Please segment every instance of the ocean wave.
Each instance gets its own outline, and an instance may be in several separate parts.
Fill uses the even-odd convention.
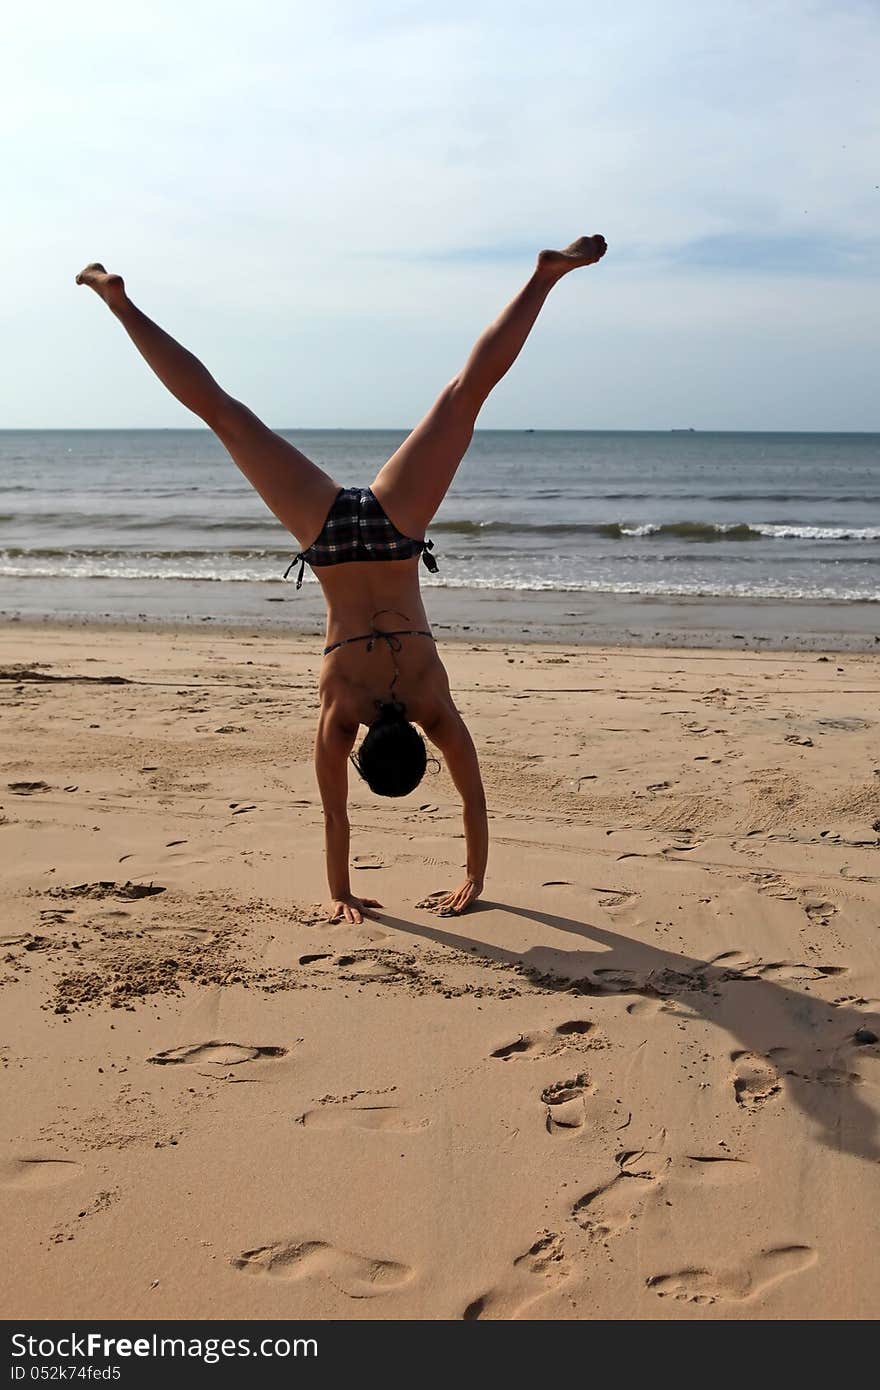
[[[594,535],[609,539],[659,537],[669,536],[696,541],[747,541],[764,539],[783,540],[790,539],[820,541],[880,541],[880,527],[855,527],[791,523],[711,522],[692,520],[672,522],[567,522],[533,523],[514,521],[478,521],[459,519],[435,521],[429,528],[431,532],[474,536],[527,534],[544,535]]]
[[[129,568],[113,563],[72,563],[49,566],[44,564],[14,566],[0,561],[0,577],[11,579],[71,580],[157,581],[206,582],[230,583],[247,582],[260,584],[282,582],[283,568],[274,574],[254,569],[223,570],[204,567],[198,568],[150,567],[144,563],[137,568]]]
[[[880,527],[862,527],[820,526],[775,523],[761,525],[754,528],[762,535],[774,539],[838,540],[875,541],[880,539]]]
[[[778,492],[774,493],[750,491],[744,491],[717,493],[690,493],[691,497],[708,501],[757,503],[759,505],[769,502],[788,504],[795,502],[819,503],[836,505],[843,503],[864,503],[876,505],[880,502],[880,495],[877,491],[867,494],[840,492],[824,494],[813,492]]]
[[[704,584],[649,582],[638,584],[624,581],[617,583],[602,580],[564,583],[553,581],[476,579],[466,577],[428,581],[428,587],[526,592],[595,593],[612,593],[643,598],[667,597],[767,599],[802,599],[811,600],[880,603],[880,590],[836,589],[814,586],[751,584],[743,583],[711,586]]]
[[[0,549],[0,577],[26,579],[245,582],[268,583],[280,581],[292,558],[295,546],[281,550],[224,549],[216,551],[196,550],[169,551],[42,549]]]
[[[471,572],[459,576],[427,577],[422,581],[426,588],[530,593],[613,594],[642,598],[745,599],[799,600],[880,603],[880,587],[837,587],[789,582],[769,583],[758,579],[735,582],[711,581],[665,581],[655,578],[613,581],[606,578],[575,580],[504,575],[476,576]],[[134,571],[112,566],[91,569],[73,566],[63,570],[34,567],[15,569],[0,563],[0,576],[25,580],[106,582],[143,584],[147,582],[192,584],[197,583],[279,585],[283,583],[281,575],[245,569],[223,572],[206,568],[195,571],[144,568]],[[317,580],[307,570],[305,580],[306,586],[317,586]]]
[[[207,519],[200,511],[182,512],[165,515],[146,513],[139,515],[128,513],[89,512],[69,510],[62,513],[35,511],[28,513],[0,514],[0,523],[14,523],[20,528],[53,528],[67,535],[83,527],[93,528],[110,536],[120,532],[159,532],[184,530],[191,533],[237,531],[283,535],[285,528],[272,516],[223,516]]]
[[[880,526],[819,525],[790,522],[714,522],[687,520],[673,522],[631,521],[588,522],[568,521],[534,523],[515,520],[440,519],[428,527],[431,534],[480,538],[524,536],[619,539],[673,538],[695,542],[782,540],[874,542],[880,540]],[[189,532],[187,539],[195,538],[200,532],[218,539],[224,533],[249,533],[255,538],[284,535],[284,529],[274,517],[227,516],[211,518],[181,514],[165,516],[73,512],[61,513],[34,513],[27,517],[0,513],[0,522],[44,528],[63,528],[68,535],[78,527],[96,527],[109,536],[134,533],[169,533],[168,540],[175,531]],[[0,555],[77,553],[68,549],[3,548]],[[158,551],[150,547],[149,554],[184,555],[201,552],[169,547]],[[111,548],[82,547],[82,553],[115,554]],[[222,554],[263,553],[223,548]],[[297,545],[291,536],[291,549]]]
[[[876,490],[868,494],[840,492],[825,494],[810,491],[798,492],[765,492],[759,489],[725,492],[703,491],[693,487],[685,486],[673,492],[655,490],[651,492],[639,491],[608,492],[603,490],[589,493],[557,492],[554,496],[568,496],[578,501],[618,501],[655,502],[659,501],[680,502],[685,495],[690,502],[723,503],[739,502],[760,506],[766,503],[776,503],[789,504],[797,502],[816,504],[866,503],[876,505],[880,504],[880,493]]]
[[[247,548],[225,547],[218,549],[203,548],[181,549],[149,549],[89,547],[7,547],[0,550],[0,564],[12,560],[32,559],[39,560],[59,559],[65,561],[93,561],[116,560],[171,561],[191,559],[203,562],[220,561],[225,559],[270,560],[277,563],[287,562],[299,547],[292,536],[289,545],[279,548]]]

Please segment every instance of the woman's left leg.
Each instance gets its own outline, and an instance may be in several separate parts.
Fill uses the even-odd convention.
[[[406,535],[421,538],[443,499],[472,438],[476,418],[490,392],[511,367],[521,351],[553,285],[570,270],[599,261],[607,248],[603,237],[583,237],[561,252],[541,251],[535,272],[520,292],[480,337],[461,372],[445,387],[429,412],[379,472],[371,488],[395,526]]]

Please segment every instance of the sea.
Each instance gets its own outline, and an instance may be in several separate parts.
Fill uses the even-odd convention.
[[[473,597],[544,595],[544,611],[557,595],[561,611],[576,615],[580,602],[626,597],[630,609],[640,600],[827,602],[848,606],[880,603],[880,435],[852,433],[714,433],[685,429],[660,432],[516,431],[479,430],[430,529],[440,570],[421,573],[424,587],[457,592],[462,613]],[[210,431],[168,430],[0,431],[0,609],[5,617],[198,618],[252,622],[262,603],[284,600],[286,614],[293,612],[293,584],[281,578],[297,545],[249,486]],[[341,485],[367,485],[405,437],[406,430],[280,430]],[[308,570],[303,594],[318,587]]]

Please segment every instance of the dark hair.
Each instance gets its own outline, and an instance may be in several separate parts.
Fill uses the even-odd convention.
[[[380,712],[371,724],[357,752],[350,755],[352,763],[374,793],[384,796],[402,796],[408,794],[420,783],[427,765],[427,754],[424,740],[406,716],[405,708],[399,701],[377,702]]]

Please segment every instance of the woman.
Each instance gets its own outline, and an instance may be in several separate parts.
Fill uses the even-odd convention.
[[[344,488],[219,387],[203,365],[139,310],[127,296],[122,279],[93,262],[75,278],[95,290],[113,312],[151,368],[173,395],[209,426],[272,511],[303,547],[294,563],[311,564],[322,587],[327,605],[326,645],[319,686],[320,708],[314,761],[323,805],[331,919],[359,924],[382,904],[353,894],[349,883],[348,760],[379,795],[405,795],[419,785],[428,757],[417,723],[443,756],[462,800],[466,850],[466,880],[437,904],[442,912],[460,913],[470,906],[482,892],[488,851],[486,806],[474,744],[451,695],[447,675],[437,653],[420,594],[418,567],[420,554],[430,569],[437,569],[424,533],[446,493],[467,448],[483,401],[517,358],[552,286],[572,269],[597,262],[607,251],[603,237],[580,237],[563,251],[541,251],[530,280],[477,342],[463,370],[445,387],[429,412],[378,473],[370,489]],[[357,754],[351,754],[361,723],[368,728]]]

